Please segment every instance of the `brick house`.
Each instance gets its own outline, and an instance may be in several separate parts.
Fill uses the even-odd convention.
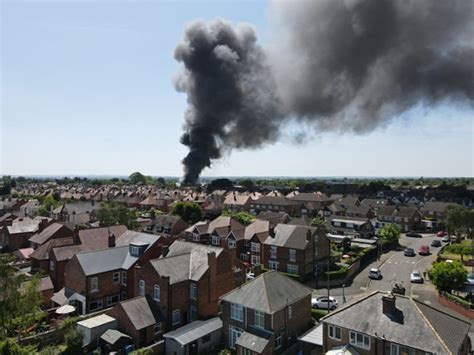
[[[78,307],[84,314],[112,306],[122,300],[128,299],[133,293],[134,277],[133,268],[139,260],[147,260],[161,255],[162,247],[159,243],[161,238],[153,235],[133,232],[129,231],[131,235],[129,240],[125,239],[126,235],[122,235],[116,243],[112,240],[109,248],[100,250],[75,254],[65,267],[65,286],[72,294],[68,297],[68,301]],[[115,238],[112,234],[111,239]]]
[[[301,215],[303,207],[303,203],[288,198],[283,196],[263,196],[255,200],[251,200],[250,205],[250,212],[254,214],[258,214],[262,211],[283,212],[287,213],[292,216],[295,215]]]
[[[36,272],[41,270],[44,274],[49,274],[50,270],[50,253],[54,247],[57,247],[74,245],[73,239],[71,236],[66,238],[61,238],[51,239],[39,247],[30,254],[30,258],[32,263],[32,271]]]
[[[223,333],[226,346],[235,350],[237,354],[277,354],[295,346],[298,336],[302,334],[312,326],[311,313],[311,298],[312,290],[293,280],[274,271],[269,271],[244,284],[240,287],[226,294],[221,297],[221,318],[223,322]]]
[[[349,347],[360,355],[397,354],[423,355],[430,354],[453,354],[468,355],[470,348],[470,341],[469,337],[470,323],[443,312],[423,303],[405,296],[389,294],[377,291],[322,318],[323,330],[323,353],[333,349],[341,349],[341,347]]]
[[[386,224],[394,224],[403,232],[414,230],[420,230],[422,225],[421,221],[422,219],[422,215],[416,207],[410,206],[386,206],[380,207],[377,211],[377,215],[376,228],[382,228]]]
[[[298,193],[294,194],[289,198],[294,201],[299,202],[303,205],[302,212],[303,215],[312,216],[314,217],[320,210],[332,203],[332,200],[329,199],[328,196],[323,193],[319,192],[312,193]]]
[[[245,243],[244,249],[240,251],[240,259],[245,262],[254,265],[260,265],[262,261],[263,257],[263,244],[269,236],[272,231],[273,233],[273,228],[270,227],[270,222],[258,219],[246,226],[244,235]]]
[[[52,211],[53,218],[57,220],[65,222],[69,222],[75,225],[86,224],[97,220],[96,214],[99,208],[100,210],[100,205],[94,201],[81,201],[70,203],[63,204],[58,207]]]
[[[329,241],[326,236],[320,233],[317,228],[294,225],[278,224],[274,230],[274,235],[270,235],[263,244],[262,259],[262,263],[264,267],[269,269],[299,275],[302,279],[314,276],[315,267],[321,262],[329,256]]]
[[[422,210],[424,218],[436,221],[440,221],[445,219],[446,215],[446,211],[448,207],[453,206],[458,206],[458,205],[454,203],[440,202],[433,202],[429,201],[424,204],[424,205]]]
[[[188,229],[188,225],[180,216],[166,215],[158,215],[152,219],[151,224],[145,228],[145,231],[151,233],[160,235],[171,238],[176,237],[182,233],[187,227]]]
[[[36,217],[32,219],[28,217],[18,218],[13,220],[11,225],[6,225],[0,233],[0,244],[7,247],[10,252],[30,246],[29,239],[31,237],[45,228],[53,221],[49,218],[43,217]]]
[[[135,269],[135,294],[141,296],[147,295],[152,297],[159,306],[164,318],[163,329],[167,331],[174,329],[198,319],[204,319],[218,315],[218,300],[220,296],[240,285],[245,281],[245,274],[239,260],[235,258],[223,248],[182,241],[176,241],[169,246],[169,251],[162,257],[145,262]]]
[[[135,347],[138,348],[149,345],[162,338],[162,326],[163,318],[158,306],[149,296],[140,296],[128,300],[122,301],[116,305],[106,313],[118,320],[118,327],[120,331],[132,337]]]
[[[375,234],[375,229],[371,221],[367,218],[336,216],[338,217],[332,217],[329,219],[332,234],[341,235],[353,236],[367,239],[372,238]]]
[[[35,234],[31,237],[29,239],[32,248],[36,249],[47,242],[52,239],[69,237],[73,235],[73,230],[63,224],[57,223],[52,223],[45,227],[42,231]]]
[[[250,203],[251,199],[250,195],[239,194],[234,191],[228,194],[227,194],[223,203],[224,205],[229,211],[234,212],[246,211],[247,213],[250,209]]]

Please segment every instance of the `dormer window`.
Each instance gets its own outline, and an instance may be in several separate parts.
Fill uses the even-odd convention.
[[[130,245],[130,255],[133,256],[139,256],[140,252],[140,248],[136,246]]]

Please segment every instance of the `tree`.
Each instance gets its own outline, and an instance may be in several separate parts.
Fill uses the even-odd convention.
[[[467,272],[466,270],[460,261],[455,261],[451,262],[435,262],[429,272],[430,279],[439,291],[451,292],[453,289],[457,289],[463,285],[466,280],[467,276]]]
[[[106,227],[119,224],[122,225],[126,225],[130,229],[134,229],[137,225],[135,212],[130,209],[118,204],[114,203],[105,203],[101,205],[101,208],[97,212],[97,217],[101,226]]]
[[[44,198],[42,203],[37,212],[39,216],[49,216],[50,213],[52,209],[54,209],[59,206],[59,201],[54,198],[52,194],[49,194]]]
[[[328,222],[327,222],[322,219],[318,217],[314,218],[310,221],[310,226],[318,228],[320,231],[321,232],[325,234],[329,233],[330,229]]]
[[[446,222],[448,233],[453,234],[457,234],[458,238],[462,235],[468,235],[472,240],[474,228],[474,211],[458,205],[454,205],[448,207],[446,211]]]
[[[388,244],[394,245],[398,245],[399,240],[400,236],[400,231],[395,224],[387,224],[380,230],[378,235],[382,241]]]
[[[191,202],[184,202],[180,201],[175,203],[173,207],[171,212],[173,215],[177,215],[181,217],[185,221],[193,224],[202,219],[202,211],[199,205],[195,203]]]
[[[252,215],[246,212],[240,212],[232,214],[232,217],[242,224],[246,226],[252,223],[256,219],[255,216]]]
[[[232,190],[234,187],[234,185],[232,181],[228,179],[224,178],[219,178],[221,179],[216,179],[209,183],[208,187],[208,191],[221,190]]]
[[[239,182],[240,185],[246,189],[252,191],[255,186],[254,182],[250,179],[244,179]]]
[[[139,172],[134,172],[129,176],[129,180],[131,184],[137,184],[141,183],[142,184],[146,184],[147,180],[146,176]]]

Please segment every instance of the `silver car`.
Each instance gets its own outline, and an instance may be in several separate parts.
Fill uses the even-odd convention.
[[[410,276],[410,281],[413,283],[423,283],[423,278],[420,272],[418,271],[413,271]]]

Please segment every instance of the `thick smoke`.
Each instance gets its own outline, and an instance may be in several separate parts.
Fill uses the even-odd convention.
[[[371,130],[417,104],[431,104],[446,100],[466,103],[472,107],[474,96],[473,2],[468,0],[447,1],[425,0],[313,0],[280,2],[274,4],[275,21],[274,38],[266,51],[257,45],[255,33],[248,25],[234,28],[219,19],[209,24],[195,23],[187,27],[183,41],[176,49],[175,56],[185,67],[176,84],[179,90],[187,93],[189,106],[181,142],[191,149],[183,161],[186,182],[194,183],[201,171],[228,149],[239,148],[256,148],[276,140],[282,125],[288,118],[295,118],[311,124],[320,131],[331,130],[362,132]]]

